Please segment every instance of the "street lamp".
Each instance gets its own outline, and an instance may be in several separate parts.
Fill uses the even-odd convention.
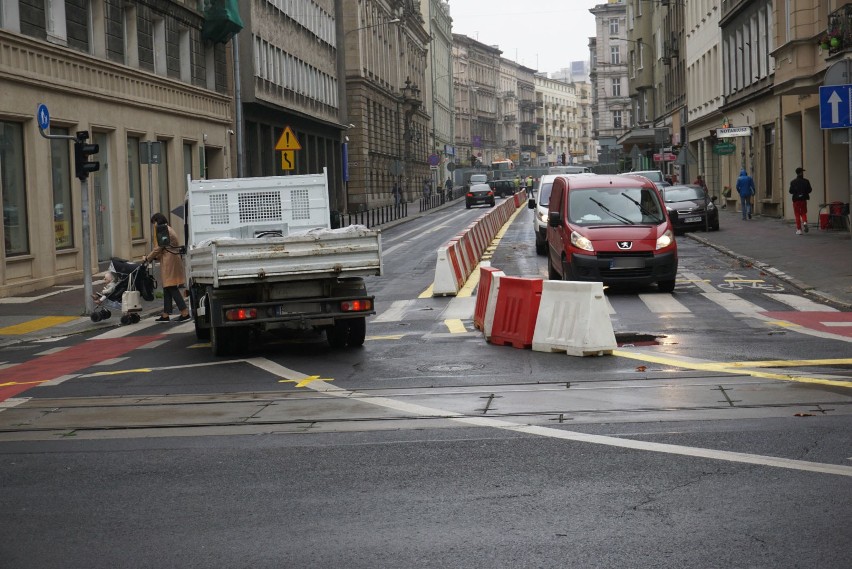
[[[404,114],[404,131],[403,135],[404,143],[404,160],[405,186],[410,196],[410,173],[409,169],[410,155],[410,144],[415,138],[419,138],[419,134],[414,133],[412,126],[412,118],[422,105],[422,101],[420,97],[421,91],[414,82],[413,84],[408,76],[401,90],[402,106]]]
[[[366,29],[382,26],[388,24],[399,23],[401,20],[397,17],[387,21],[365,26],[358,27],[348,31],[344,35],[346,36],[354,32]]]

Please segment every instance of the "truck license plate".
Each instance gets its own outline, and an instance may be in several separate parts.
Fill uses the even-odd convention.
[[[699,216],[695,217],[687,217],[685,220],[686,223],[692,223],[699,222],[703,219]]]

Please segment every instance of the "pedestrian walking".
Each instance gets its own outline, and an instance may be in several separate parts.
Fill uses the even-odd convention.
[[[401,203],[402,191],[398,184],[395,182],[392,187],[391,191],[395,206],[399,206]]]
[[[161,317],[154,320],[158,322],[166,322],[170,320],[173,299],[181,313],[177,321],[185,321],[191,318],[190,314],[179,288],[185,284],[185,271],[178,239],[175,231],[168,224],[166,217],[161,213],[155,213],[151,218],[157,245],[145,258],[146,263],[155,260],[160,260],[160,279],[163,285],[164,308]]]
[[[796,226],[796,234],[808,233],[807,214],[807,202],[812,191],[811,185],[808,179],[804,178],[803,174],[806,169],[799,167],[795,169],[796,177],[790,184],[789,192],[792,196],[792,201]]]
[[[447,199],[452,200],[453,196],[452,195],[453,185],[452,180],[449,176],[445,183],[445,195]]]
[[[430,184],[428,180],[424,180],[422,191],[423,196],[427,201],[430,199],[431,193],[431,188]]]
[[[756,192],[753,178],[747,174],[747,172],[744,167],[741,171],[736,183],[736,188],[741,199],[742,217],[743,220],[752,219],[752,199]]]

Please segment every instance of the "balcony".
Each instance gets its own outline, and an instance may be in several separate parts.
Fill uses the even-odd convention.
[[[823,50],[827,50],[829,56],[848,50],[852,45],[852,4],[847,4],[828,15],[828,26],[826,34],[820,37],[820,45]]]

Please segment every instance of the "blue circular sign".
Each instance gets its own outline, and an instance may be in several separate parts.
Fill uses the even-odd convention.
[[[431,166],[437,166],[440,162],[440,158],[437,154],[433,154],[429,156],[428,160],[428,164]]]
[[[48,109],[45,104],[39,104],[38,108],[36,113],[39,126],[42,130],[48,130],[50,123],[50,117]]]

